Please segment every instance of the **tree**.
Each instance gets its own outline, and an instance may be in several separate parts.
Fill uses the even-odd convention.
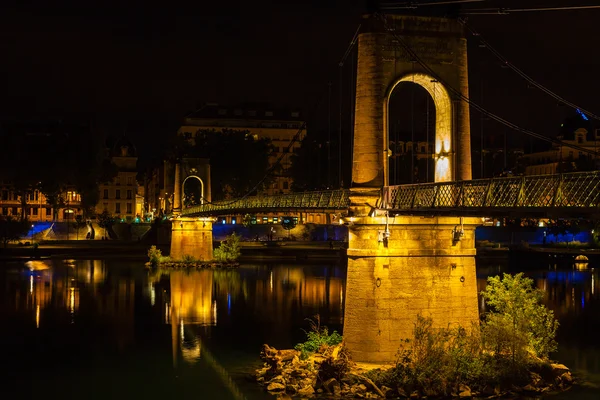
[[[534,288],[532,280],[520,273],[516,275],[504,274],[502,279],[498,276],[488,278],[488,284],[485,290],[481,293],[491,311],[486,313],[483,327],[483,336],[487,346],[493,350],[497,355],[510,355],[514,364],[522,362],[528,358],[528,354],[532,353],[543,359],[547,359],[550,352],[556,351],[557,345],[555,339],[558,323],[555,319],[552,311],[547,309],[541,302],[543,294],[541,290]]]
[[[98,223],[99,227],[103,228],[105,232],[105,237],[108,238],[109,236],[107,231],[114,223],[114,219],[110,213],[106,210],[105,210],[99,215],[98,216]]]
[[[8,217],[0,219],[0,239],[3,243],[5,249],[8,243],[12,241],[18,241],[22,236],[26,235],[30,227],[29,221],[25,219],[26,220],[17,220],[13,218],[9,216]]]
[[[234,232],[227,237],[225,241],[221,242],[219,248],[215,249],[214,254],[215,259],[220,262],[231,262],[235,261],[239,258],[240,254],[240,236]]]
[[[295,228],[296,226],[296,222],[293,216],[285,216],[283,217],[282,218],[282,223],[281,223],[283,228],[288,231],[288,238],[289,238],[291,234],[291,230]]]
[[[212,195],[214,200],[239,197],[249,193],[264,190],[273,180],[274,175],[279,172],[277,168],[272,168],[269,172],[269,156],[274,151],[270,139],[256,137],[246,130],[224,129],[219,130],[211,129],[199,130],[194,138],[187,138],[179,135],[171,140],[170,148],[167,152],[167,158],[173,161],[177,161],[184,157],[209,159],[211,167]]]
[[[320,141],[313,137],[309,133],[302,141],[299,151],[293,154],[291,158],[292,166],[291,164],[290,173],[293,179],[292,191],[306,191],[323,189],[326,185],[326,181],[327,171],[325,162],[327,159],[327,147]]]

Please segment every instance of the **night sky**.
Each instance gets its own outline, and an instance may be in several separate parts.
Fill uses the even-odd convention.
[[[228,103],[261,102],[304,110],[319,126],[327,112],[327,82],[333,82],[332,108],[337,127],[339,69],[338,65],[367,7],[365,1],[318,0],[304,1],[216,1],[171,1],[150,6],[144,1],[92,1],[33,1],[4,1],[0,9],[0,72],[3,78],[0,93],[2,116],[85,118],[126,132],[138,141],[145,141],[148,148],[159,142],[162,136],[174,132],[181,117],[204,102]],[[600,10],[519,13],[503,16],[471,16],[468,22],[515,65],[562,96],[600,114],[600,81],[594,74],[600,71],[600,36],[598,32]],[[568,110],[536,89],[531,89],[510,70],[502,68],[487,50],[479,47],[476,38],[469,37],[471,98],[498,114],[527,128],[549,135],[554,135]],[[343,74],[343,122],[350,121],[347,112],[350,62],[346,62]],[[464,7],[525,7],[522,1],[486,1]],[[581,1],[527,1],[527,7],[567,5]],[[508,130],[492,122],[485,122],[485,134],[494,135]],[[479,114],[472,110],[473,130],[479,135]]]

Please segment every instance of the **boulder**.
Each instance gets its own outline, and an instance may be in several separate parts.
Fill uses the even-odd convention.
[[[314,394],[314,388],[310,385],[300,388],[297,392],[297,394],[301,396],[309,396]]]
[[[324,389],[329,393],[334,395],[338,397],[341,392],[341,388],[339,382],[334,378],[330,378],[330,379],[326,381],[323,385]]]
[[[472,396],[471,390],[468,386],[461,384],[459,387],[459,394],[458,394],[460,398],[471,398]]]
[[[273,383],[269,383],[267,386],[267,390],[270,391],[285,391],[286,387],[286,386],[280,383],[274,382]]]

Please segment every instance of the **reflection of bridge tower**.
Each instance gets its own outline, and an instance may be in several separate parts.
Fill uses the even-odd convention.
[[[393,361],[401,339],[410,337],[417,314],[433,317],[434,326],[441,327],[459,323],[466,327],[478,319],[475,268],[474,229],[479,220],[472,218],[445,217],[425,218],[407,216],[395,217],[377,209],[381,188],[388,184],[388,102],[393,89],[401,82],[412,82],[425,88],[433,98],[436,109],[435,182],[471,179],[469,116],[467,105],[450,96],[448,88],[426,73],[407,53],[398,40],[400,36],[441,79],[468,96],[466,40],[459,22],[451,19],[410,16],[389,16],[387,30],[374,16],[366,16],[369,28],[359,36],[353,169],[353,186],[351,193],[347,288],[344,328],[345,341],[357,361]]]
[[[217,316],[216,304],[213,300],[213,270],[200,270],[198,271],[171,271],[169,275],[170,279],[170,321],[172,329],[172,341],[173,361],[176,365],[179,350],[181,350],[183,357],[186,361],[194,361],[201,356],[201,347],[199,342],[194,344],[192,348],[183,346],[185,325],[198,325],[202,326],[215,325]]]
[[[186,194],[185,193],[186,183],[199,183],[200,191],[196,199],[199,205],[211,201],[210,166],[206,159],[188,158],[182,158],[175,167],[173,214],[179,218],[173,220],[170,256],[174,259],[181,259],[185,254],[201,260],[213,260],[212,221],[211,219],[188,218],[180,216],[182,209],[185,205]]]

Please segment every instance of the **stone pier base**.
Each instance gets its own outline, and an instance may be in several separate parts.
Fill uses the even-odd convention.
[[[172,227],[171,248],[170,255],[173,260],[181,260],[184,256],[188,255],[202,261],[211,261],[213,257],[212,221],[200,220],[197,218],[190,218],[180,217],[172,221]]]
[[[344,324],[344,339],[355,361],[384,363],[395,362],[401,339],[412,338],[414,325],[418,314],[432,318],[434,327],[450,327],[460,325],[469,329],[478,319],[478,309],[475,262],[474,230],[482,221],[476,218],[463,218],[463,234],[458,241],[452,231],[460,230],[460,217],[397,217],[388,219],[389,238],[385,241],[385,217],[361,217],[350,226],[348,257],[347,289]]]

